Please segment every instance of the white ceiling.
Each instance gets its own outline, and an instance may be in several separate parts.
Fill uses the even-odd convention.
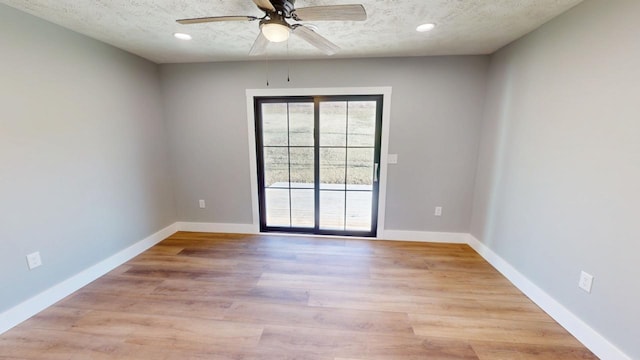
[[[343,48],[335,57],[373,57],[489,54],[538,27],[552,18],[574,6],[583,0],[318,0],[296,0],[296,7],[360,3],[364,5],[368,14],[368,20],[364,22],[316,22],[318,32]],[[196,62],[250,60],[248,53],[258,33],[258,22],[235,22],[182,25],[176,23],[175,19],[207,16],[246,15],[261,17],[262,13],[251,0],[0,0],[0,2],[158,63]],[[327,56],[293,35],[289,43],[290,58],[323,58]],[[268,52],[269,58],[284,58],[288,52],[286,43],[270,44]],[[427,22],[437,23],[437,27],[429,33],[415,32],[416,26]],[[193,36],[193,41],[179,41],[171,35],[175,32],[186,32]]]

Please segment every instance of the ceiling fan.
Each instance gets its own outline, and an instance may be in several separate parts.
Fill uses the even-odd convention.
[[[364,6],[359,4],[326,6],[318,6],[295,9],[295,0],[253,0],[257,7],[265,13],[264,17],[246,16],[220,16],[185,19],[176,20],[181,24],[195,24],[213,22],[236,21],[254,21],[259,20],[260,32],[249,53],[251,55],[259,55],[265,53],[269,42],[285,42],[292,33],[306,41],[328,55],[332,55],[341,50],[338,46],[316,32],[314,26],[295,23],[291,24],[286,20],[292,20],[297,22],[310,21],[365,21],[367,16]]]

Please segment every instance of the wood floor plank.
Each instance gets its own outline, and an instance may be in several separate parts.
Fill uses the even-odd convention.
[[[145,253],[138,256],[128,262],[129,267],[138,266],[154,266],[162,268],[198,269],[221,270],[230,270],[237,266],[238,261],[231,258],[227,259],[213,259],[198,257],[176,256],[180,253],[172,255],[149,253]]]
[[[410,281],[371,279],[362,280],[345,277],[335,277],[308,275],[269,273],[263,273],[257,284],[261,286],[315,290],[355,292],[373,294],[401,293],[410,296],[436,296],[441,293],[446,294],[450,297],[477,297],[482,296],[506,298],[513,298],[521,295],[513,286],[497,286],[485,287],[479,286],[475,287],[464,284],[457,284],[430,278]]]
[[[141,314],[160,315],[166,315],[190,318],[215,319],[222,320],[227,310],[232,304],[232,300],[215,298],[195,300],[149,294],[150,295],[112,295],[108,293],[100,292],[81,291],[69,297],[58,304],[58,309],[75,309],[129,312]]]
[[[446,314],[456,316],[481,316],[486,319],[500,319],[523,320],[554,322],[551,318],[528,299],[516,298],[512,296],[495,299],[489,299],[474,297],[460,297],[452,298],[442,294],[435,293],[431,296],[411,296],[391,293],[385,294],[371,294],[355,292],[319,291],[311,290],[308,305],[321,307],[363,310],[398,311],[416,314]]]
[[[161,359],[272,360],[430,360],[595,359],[594,355],[535,305],[467,245],[298,237],[179,232],[29,320],[0,336],[0,359]]]
[[[292,252],[257,251],[251,250],[236,250],[230,251],[225,249],[213,248],[187,248],[180,252],[180,255],[195,257],[202,257],[212,259],[224,259],[233,258],[239,260],[245,260],[245,261],[269,259],[274,260],[296,260],[296,254]]]
[[[350,333],[342,331],[330,330],[321,330],[288,326],[266,326],[259,344],[259,348],[267,352],[278,350],[280,351],[288,349],[303,349],[305,354],[318,356],[339,357],[354,357],[363,354],[367,354],[367,343],[363,338],[359,338],[357,333]]]
[[[426,260],[420,257],[399,257],[391,256],[387,257],[367,256],[354,256],[330,254],[313,254],[308,253],[297,255],[297,260],[307,264],[326,265],[351,266],[372,269],[394,268],[405,269],[418,269],[429,270]]]
[[[65,331],[70,329],[77,321],[91,311],[91,309],[77,309],[67,308],[59,306],[55,306],[34,316],[21,324],[16,328],[21,329],[41,329]]]
[[[167,280],[156,288],[152,295],[164,296],[177,299],[188,300],[205,300],[216,299],[238,301],[271,303],[290,304],[308,304],[309,292],[301,289],[293,289],[273,287],[253,286],[255,282],[248,283],[245,281],[220,283],[222,282],[215,282]]]
[[[502,276],[496,276],[497,273],[478,272],[472,271],[471,274],[458,271],[445,271],[433,269],[415,269],[401,268],[386,266],[371,266],[370,271],[370,275],[372,279],[396,279],[402,281],[421,279],[437,279],[451,283],[458,283],[472,285],[495,286],[506,286],[511,287],[515,290],[514,286]]]
[[[260,261],[239,261],[236,271],[241,272],[241,271],[257,273],[269,273],[294,274],[328,276],[347,277],[367,279],[370,277],[369,266],[358,266],[310,264],[300,261],[280,261],[262,260]]]
[[[93,291],[91,290],[107,292],[113,294],[146,294],[151,292],[164,281],[162,279],[134,278],[125,277],[118,274],[108,274],[94,281],[83,288],[84,290]]]
[[[524,360],[551,359],[574,360],[597,360],[598,358],[588,350],[581,346],[556,346],[545,344],[541,345],[537,344],[503,343],[495,341],[487,342],[482,342],[472,341],[471,344],[473,348],[480,360],[509,360],[513,359]]]
[[[296,324],[300,327],[342,330],[371,333],[388,333],[409,335],[413,334],[413,329],[409,323],[407,314],[400,312],[368,311],[360,311],[348,309],[311,307],[303,305],[289,305],[240,302],[236,302],[229,308],[224,317],[226,321],[254,323],[268,325],[285,325]]]
[[[495,319],[488,319],[479,314],[473,317],[426,314],[408,314],[416,335],[427,337],[440,337],[464,340],[490,341],[529,344],[561,345],[580,346],[580,343],[565,330],[553,322],[541,321],[530,321]]]
[[[393,359],[404,359],[411,360],[426,359],[449,360],[455,359],[478,360],[477,356],[469,344],[465,342],[436,339],[428,340],[424,338],[413,336],[371,334],[338,330],[322,330],[305,328],[278,326],[267,326],[264,332],[258,347],[263,350],[294,348],[303,349],[307,353],[313,355],[330,355],[336,358],[363,358],[372,360]]]
[[[258,341],[264,328],[258,325],[193,318],[187,318],[171,316],[103,311],[92,311],[76,322],[70,331],[77,333],[113,336],[121,337],[132,343],[143,342],[147,339],[152,339],[156,345],[165,344],[170,347],[174,347],[180,343],[187,343],[191,345],[195,343],[203,344],[204,349],[214,345],[225,346],[236,346],[245,347],[255,345]]]
[[[82,359],[118,359],[118,349],[123,348],[123,339],[105,336],[99,338],[89,334],[76,333],[71,336],[68,331],[45,330],[32,328],[28,329],[24,328],[13,329],[0,337],[0,354],[19,359]]]
[[[178,246],[164,245],[161,243],[157,245],[148,250],[143,254],[148,255],[176,255],[181,252],[185,248],[182,246]]]

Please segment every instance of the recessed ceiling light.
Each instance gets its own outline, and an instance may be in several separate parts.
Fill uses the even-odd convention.
[[[185,40],[191,40],[192,38],[192,36],[188,34],[182,33],[176,33],[172,34],[178,39]]]
[[[432,30],[435,28],[435,24],[431,23],[427,23],[421,25],[416,28],[416,31],[421,32],[427,32]]]

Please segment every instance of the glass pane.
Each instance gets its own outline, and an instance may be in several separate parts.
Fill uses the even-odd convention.
[[[291,168],[291,177],[292,187],[301,188],[314,188],[314,147],[308,148],[290,148]]]
[[[345,191],[320,191],[320,228],[325,229],[344,230],[345,220]]]
[[[262,116],[263,146],[288,146],[287,103],[262,103]]]
[[[331,148],[320,148],[320,189],[326,189],[324,190],[333,189],[345,190],[345,186],[346,148],[335,149]]]
[[[360,102],[349,102],[348,109],[348,146],[366,146],[375,147],[375,136],[377,103],[374,101],[364,101]]]
[[[266,213],[266,220],[267,226],[279,226],[290,227],[290,214],[289,189],[265,189]]]
[[[361,192],[347,192],[346,217],[346,230],[371,231],[372,203],[372,192],[365,191]]]
[[[264,148],[264,167],[265,187],[289,187],[289,169],[288,165],[289,161],[288,152],[288,148]]]
[[[315,199],[314,190],[299,190],[293,189],[291,192],[292,224],[293,227],[304,227],[313,228],[315,225]]]
[[[347,176],[347,190],[372,190],[374,165],[374,148],[348,148],[347,151],[348,158],[347,165],[348,163]]]
[[[320,146],[346,146],[347,116],[347,102],[320,102],[320,118],[319,122],[320,128]]]
[[[289,103],[289,138],[291,146],[314,146],[314,137],[313,133],[314,129],[314,103]]]

